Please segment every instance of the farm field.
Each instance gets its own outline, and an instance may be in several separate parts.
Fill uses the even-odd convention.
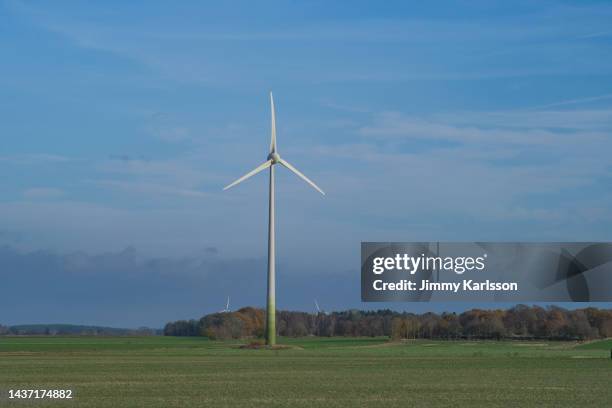
[[[609,406],[612,401],[612,362],[610,358],[611,340],[581,344],[563,342],[427,341],[423,340],[392,343],[383,338],[325,338],[279,339],[290,348],[280,350],[239,349],[240,342],[211,341],[201,338],[153,337],[0,337],[0,406],[145,407],[211,406],[218,407],[362,407],[371,406],[402,407],[411,406],[438,407],[451,405],[493,407],[522,406],[542,407]],[[31,403],[8,399],[7,389],[73,389],[75,399],[67,401],[38,400]]]

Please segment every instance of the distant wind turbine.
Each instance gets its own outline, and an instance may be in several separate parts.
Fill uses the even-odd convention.
[[[281,164],[322,194],[326,195],[318,186],[285,160],[281,158],[277,150],[276,133],[275,113],[274,102],[272,92],[270,92],[271,116],[271,139],[269,153],[265,162],[251,171],[225,187],[224,191],[238,184],[256,174],[268,168],[269,168],[269,214],[268,237],[268,263],[267,286],[267,307],[266,330],[266,344],[271,346],[276,344],[275,297],[275,208],[274,204],[275,200],[275,190],[274,165]]]
[[[317,314],[321,313],[321,310],[318,303],[316,299],[314,299],[314,301],[316,312]]]
[[[317,317],[320,314],[327,315],[327,313],[323,310],[320,307],[317,300],[315,299],[314,298],[314,303]]]
[[[227,299],[227,302],[225,308],[218,312],[221,313],[225,313],[230,312],[229,306],[230,304],[230,297],[228,295]]]

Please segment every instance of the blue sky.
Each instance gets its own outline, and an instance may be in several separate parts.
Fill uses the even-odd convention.
[[[265,260],[266,179],[263,175],[225,193],[221,187],[264,160],[269,139],[268,91],[275,91],[280,152],[328,193],[324,199],[289,172],[278,172],[278,238],[279,274],[297,281],[311,271],[357,279],[360,241],[466,240],[612,241],[612,131],[612,4],[604,2],[428,2],[420,5],[403,2],[229,2],[222,4],[194,2],[101,3],[0,1],[0,244],[27,255],[41,250],[55,254],[121,254],[127,247],[135,248],[140,258],[199,259],[211,256],[230,265]],[[310,308],[309,297],[279,296],[279,307]],[[357,295],[338,298],[330,294],[323,302],[336,307],[359,305]],[[173,309],[175,316],[188,316],[195,303]],[[215,273],[211,272],[198,281],[205,289]],[[203,299],[198,307],[208,311],[215,302]],[[125,324],[148,320],[144,311]],[[114,322],[112,315],[96,321]]]

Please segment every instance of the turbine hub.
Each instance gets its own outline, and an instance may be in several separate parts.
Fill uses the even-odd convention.
[[[271,152],[268,156],[268,160],[272,160],[272,164],[277,164],[280,160],[280,156],[279,154],[275,152]]]

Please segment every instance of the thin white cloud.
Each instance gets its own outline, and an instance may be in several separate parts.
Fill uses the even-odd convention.
[[[480,143],[502,145],[549,145],[568,143],[583,143],[588,140],[601,139],[606,135],[593,132],[581,134],[580,140],[576,139],[575,135],[559,132],[555,132],[546,128],[531,127],[524,125],[522,129],[517,129],[502,127],[484,127],[478,122],[466,123],[462,125],[445,123],[439,120],[408,116],[397,112],[378,114],[374,123],[361,128],[359,132],[362,136],[388,139],[389,138],[408,140],[414,139],[426,141],[432,141],[439,140],[462,143]],[[515,121],[515,125],[521,124]]]
[[[39,154],[26,154],[20,155],[0,156],[0,162],[4,162],[13,164],[26,165],[31,165],[60,163],[64,163],[79,160],[72,158],[68,157],[54,154],[38,153]]]
[[[605,94],[603,95],[595,96],[591,97],[579,98],[562,101],[532,107],[529,109],[536,110],[547,109],[553,107],[581,104],[599,101],[604,100],[612,99],[612,94]]]
[[[202,198],[209,197],[210,194],[195,189],[179,188],[173,187],[166,185],[147,182],[135,181],[103,180],[97,180],[92,183],[101,186],[118,189],[122,191],[137,194],[160,195],[167,195],[190,198]]]
[[[556,73],[575,73],[577,69],[604,73],[610,70],[610,59],[595,58],[595,53],[585,53],[583,48],[570,41],[578,36],[587,35],[597,29],[606,30],[612,9],[606,6],[574,8],[566,7],[543,7],[541,11],[532,15],[491,19],[357,19],[346,21],[288,24],[281,29],[271,29],[259,24],[247,31],[240,27],[214,25],[188,26],[165,25],[144,19],[129,26],[116,21],[86,21],[77,15],[68,16],[27,3],[16,3],[11,10],[30,18],[36,25],[60,35],[80,48],[104,51],[143,64],[159,75],[174,81],[207,83],[216,86],[248,79],[250,85],[257,81],[268,84],[271,79],[257,70],[272,54],[295,49],[294,44],[316,42],[323,45],[314,58],[306,53],[296,64],[287,64],[282,60],[276,72],[290,80],[312,80],[313,71],[317,72],[317,81],[393,81],[423,79],[444,80],[510,77]],[[406,60],[390,55],[379,58],[368,58],[367,50],[377,43],[385,43],[400,53],[414,56]],[[530,52],[539,58],[527,65],[509,63],[522,60],[511,56],[508,63],[499,64],[493,53],[510,49],[509,54],[520,55]],[[572,63],[552,64],[546,52],[557,47],[573,54]],[[344,46],[339,53],[339,46],[347,43],[358,44],[363,50],[351,55]],[[445,57],[454,63],[440,63],[441,55],[432,54],[441,44],[445,45]],[[254,42],[265,43],[264,52],[252,54],[248,52]],[[243,55],[241,62],[228,64],[225,55]],[[385,61],[395,62],[390,70]],[[206,52],[191,52],[195,48],[200,48]],[[218,48],[220,43],[225,44],[221,53]]]
[[[430,120],[459,126],[472,126],[476,124],[481,127],[494,129],[499,128],[516,130],[521,129],[552,129],[557,132],[560,128],[566,131],[577,131],[609,134],[610,129],[612,129],[612,109],[608,108],[595,109],[551,110],[535,110],[523,109],[486,112],[475,112],[465,111],[431,115]]]
[[[64,191],[60,189],[56,188],[48,187],[37,187],[35,188],[30,188],[23,191],[22,194],[25,198],[30,199],[51,199],[60,197],[64,195]]]
[[[578,39],[590,39],[595,38],[606,37],[612,35],[612,31],[600,31],[602,32],[597,32],[579,36]]]

